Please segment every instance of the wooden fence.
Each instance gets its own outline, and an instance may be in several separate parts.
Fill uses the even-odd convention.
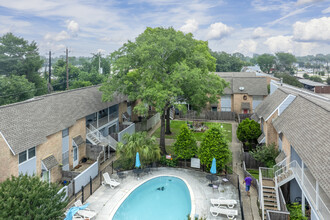
[[[238,114],[238,123],[239,123],[243,120],[247,118],[251,119],[251,116],[254,114]]]
[[[236,120],[236,113],[234,112],[225,112],[207,111],[202,111],[199,115],[196,111],[192,111],[190,110],[186,112],[186,114],[180,111],[178,115],[175,116],[183,120],[185,118],[191,120],[197,119],[210,120],[232,120],[232,121]]]
[[[257,161],[251,156],[249,152],[243,152],[243,160],[245,163],[247,169],[257,169],[261,166],[262,167],[265,165]]]

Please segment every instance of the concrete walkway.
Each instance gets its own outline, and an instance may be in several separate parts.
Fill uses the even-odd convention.
[[[241,144],[237,138],[236,136],[236,132],[238,124],[235,122],[231,122],[232,126],[232,144],[231,149],[232,153],[233,171],[239,175],[240,183],[241,194],[243,206],[244,216],[246,220],[260,220],[259,210],[257,202],[258,198],[258,194],[255,188],[251,186],[250,191],[250,197],[246,195],[245,189],[245,185],[243,184],[244,176],[242,165],[241,157],[240,157],[242,149]]]

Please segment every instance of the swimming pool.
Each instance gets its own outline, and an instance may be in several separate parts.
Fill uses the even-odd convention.
[[[189,190],[184,181],[178,178],[169,176],[163,176],[154,178],[144,183],[134,190],[125,200],[120,206],[114,215],[113,220],[125,220],[123,219],[138,220],[142,219],[145,220],[163,220],[174,219],[183,220],[187,219],[187,215],[191,213],[191,199]]]

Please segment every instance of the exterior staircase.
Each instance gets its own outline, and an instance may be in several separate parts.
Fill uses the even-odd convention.
[[[90,124],[89,127],[90,128],[86,128],[87,130],[86,135],[86,139],[94,145],[98,145],[101,143],[106,143],[115,151],[118,143],[114,138],[109,135],[106,137],[103,136],[95,127]]]
[[[275,183],[273,180],[269,179],[263,179],[262,182],[263,184],[262,189],[263,195],[264,213],[264,219],[266,219],[266,210],[278,210],[277,200],[276,197]]]

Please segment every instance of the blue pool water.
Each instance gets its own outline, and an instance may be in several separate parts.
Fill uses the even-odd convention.
[[[166,176],[162,176],[149,180],[134,190],[125,200],[114,215],[113,220],[162,220],[186,220],[191,211],[191,200],[189,190],[184,182],[178,178]]]

